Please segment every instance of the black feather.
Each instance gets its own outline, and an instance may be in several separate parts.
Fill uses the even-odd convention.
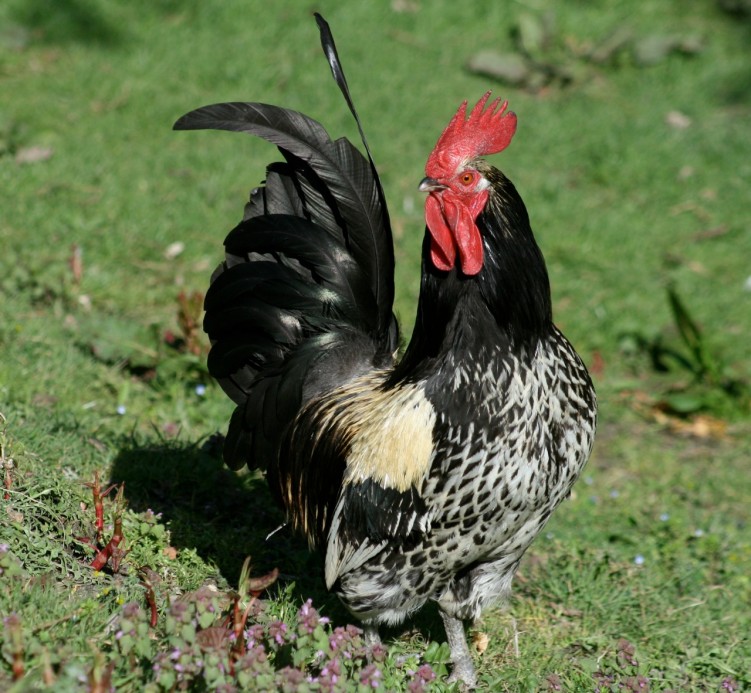
[[[287,162],[277,162],[268,166],[266,180],[263,186],[253,189],[250,199],[245,208],[243,220],[267,214],[289,214],[300,217],[305,217],[303,205],[292,168]]]
[[[231,417],[227,434],[224,441],[223,452],[223,459],[229,468],[236,471],[247,465],[251,467],[252,461],[249,455],[253,445],[253,433],[242,424],[245,417],[245,406],[244,402],[236,407]]]
[[[347,542],[358,545],[368,538],[372,543],[395,537],[403,539],[419,537],[424,531],[424,524],[428,511],[424,500],[414,485],[405,491],[385,487],[372,479],[366,479],[360,482],[345,485],[343,492],[343,501],[346,505],[346,519],[340,526],[341,537]]]
[[[393,291],[393,246],[386,208],[383,203],[380,184],[374,176],[372,165],[345,138],[332,142],[323,127],[316,121],[298,112],[260,103],[226,103],[212,105],[197,109],[180,118],[173,127],[178,130],[215,129],[244,132],[261,137],[275,144],[285,153],[290,153],[307,164],[325,187],[334,203],[342,225],[338,232],[342,234],[346,246],[369,279],[378,309],[379,331],[383,334],[389,330],[392,319]]]
[[[354,105],[343,69],[341,65],[333,36],[328,23],[319,13],[313,13],[320,31],[322,47],[330,66],[334,78],[341,91],[350,110],[357,124],[359,133],[367,154],[379,192],[384,213],[388,217],[387,207],[385,197],[372,155],[358,114]]]

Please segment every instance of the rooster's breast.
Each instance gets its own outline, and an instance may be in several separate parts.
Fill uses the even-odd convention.
[[[445,610],[463,618],[475,618],[485,606],[507,592],[521,557],[559,503],[565,498],[589,455],[594,429],[594,394],[586,371],[571,347],[557,332],[549,342],[540,342],[532,351],[487,351],[485,357],[447,365],[435,382],[425,381],[420,387],[434,412],[432,432],[433,450],[418,494],[420,522],[410,523],[421,534],[370,542],[368,556],[351,571],[341,571],[337,590],[345,603],[361,618],[395,623],[429,599],[437,600]]]
[[[438,411],[434,431],[435,448],[424,495],[432,517],[431,530],[433,542],[439,545],[455,571],[478,560],[508,552],[521,555],[558,504],[567,496],[588,457],[594,432],[594,403],[590,380],[577,355],[558,332],[549,342],[540,342],[533,351],[496,352],[465,366],[457,365],[436,406]]]

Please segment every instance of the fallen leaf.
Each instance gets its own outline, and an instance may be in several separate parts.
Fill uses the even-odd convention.
[[[54,151],[51,147],[35,146],[29,146],[31,147],[21,148],[16,152],[15,161],[18,164],[29,164],[41,162],[48,160],[53,156]]]
[[[474,631],[471,637],[472,645],[478,654],[482,655],[487,649],[489,645],[490,639],[487,633],[480,631]]]
[[[671,111],[666,114],[665,119],[666,124],[676,129],[687,129],[692,123],[691,119],[686,115],[679,111]]]
[[[176,258],[184,252],[185,248],[185,244],[179,240],[168,245],[164,252],[164,258],[170,260]]]
[[[22,524],[24,520],[24,516],[23,513],[13,510],[11,506],[6,506],[6,512],[10,520],[15,523]]]
[[[262,592],[276,582],[279,574],[278,568],[274,568],[271,572],[263,576],[257,577],[250,577],[247,579],[246,588],[248,592],[254,597],[258,597]]]
[[[163,553],[168,559],[172,560],[176,560],[178,551],[174,546],[169,546],[163,549]]]
[[[213,650],[218,650],[224,648],[229,643],[230,633],[228,629],[222,626],[212,626],[203,629],[196,634],[196,641],[202,651]]]
[[[727,435],[727,422],[705,414],[698,414],[688,419],[676,417],[664,410],[664,404],[659,403],[651,409],[652,418],[661,425],[665,426],[674,433],[702,439],[721,439]]]

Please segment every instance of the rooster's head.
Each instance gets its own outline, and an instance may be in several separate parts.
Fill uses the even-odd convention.
[[[425,209],[426,223],[431,236],[430,255],[436,269],[447,271],[454,268],[458,254],[461,271],[466,275],[475,275],[481,271],[483,263],[483,242],[476,220],[488,200],[490,183],[480,170],[486,168],[478,158],[499,152],[507,147],[516,130],[517,116],[512,112],[505,112],[508,103],[497,98],[485,109],[491,92],[486,92],[466,118],[467,102],[463,102],[438,140],[428,159],[425,170],[427,177],[422,180],[419,190],[428,193]]]

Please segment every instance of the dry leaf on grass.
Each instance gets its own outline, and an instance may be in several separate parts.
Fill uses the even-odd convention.
[[[41,162],[48,160],[53,156],[54,151],[51,147],[35,146],[29,146],[31,147],[20,148],[16,153],[15,158],[16,164],[29,164]]]
[[[476,631],[472,633],[471,639],[473,648],[481,655],[487,650],[489,643],[489,637],[487,633],[480,631]]]

